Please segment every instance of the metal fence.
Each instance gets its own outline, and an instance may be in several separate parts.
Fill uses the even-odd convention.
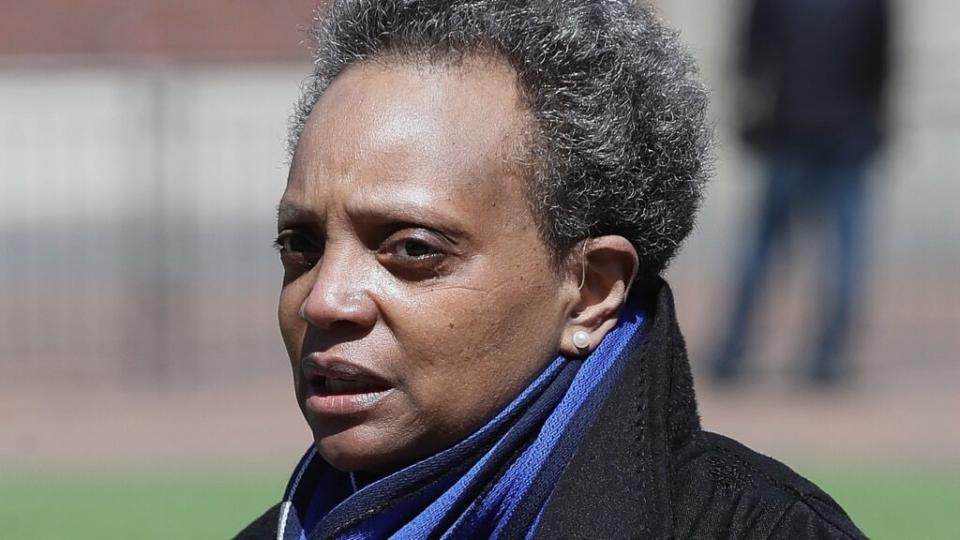
[[[203,68],[168,70],[92,69],[14,69],[0,73],[0,381],[9,382],[55,375],[80,382],[109,378],[184,381],[227,370],[238,375],[270,368],[282,356],[273,316],[280,269],[271,248],[275,204],[285,182],[285,121],[296,95],[303,68],[217,69]]]

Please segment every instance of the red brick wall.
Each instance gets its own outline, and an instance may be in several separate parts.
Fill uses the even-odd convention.
[[[308,47],[303,44],[316,0],[0,0],[0,56],[46,56],[79,55],[107,60],[111,58],[155,58],[179,61],[258,61],[303,60],[309,57]]]

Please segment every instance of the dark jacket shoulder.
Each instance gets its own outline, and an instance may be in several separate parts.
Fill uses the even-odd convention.
[[[233,540],[259,540],[272,538],[276,538],[281,504],[277,503],[248,525],[233,538]]]
[[[732,538],[755,539],[782,538],[852,539],[864,537],[840,506],[818,487],[778,461],[758,453],[729,438],[702,430],[693,436],[688,443],[675,454],[674,462],[673,506],[677,509],[675,516],[676,538]]]
[[[650,538],[657,539],[830,539],[864,538],[841,508],[821,490],[779,462],[759,454],[730,439],[701,430],[685,342],[679,328],[669,287],[662,280],[655,291],[656,301],[647,331],[626,346],[627,362],[621,376],[555,488],[536,533],[538,539]]]

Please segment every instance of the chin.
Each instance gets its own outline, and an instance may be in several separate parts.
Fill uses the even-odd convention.
[[[368,466],[371,462],[368,456],[357,455],[353,453],[337,451],[332,451],[327,448],[323,444],[318,442],[316,445],[318,452],[323,458],[328,463],[334,468],[344,472],[360,472],[368,470]]]
[[[358,429],[355,428],[333,434],[315,435],[315,445],[319,454],[333,467],[344,472],[370,472],[383,473],[398,469],[405,464],[400,456],[400,451],[382,448],[374,441],[355,433]]]

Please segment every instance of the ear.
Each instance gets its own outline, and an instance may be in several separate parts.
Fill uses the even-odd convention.
[[[571,287],[577,287],[575,299],[570,308],[567,325],[562,336],[559,352],[566,356],[583,356],[592,352],[609,331],[616,325],[622,307],[626,301],[629,290],[639,269],[639,257],[633,245],[622,236],[610,235],[585,240],[583,245],[572,249],[569,277],[577,282]],[[574,337],[580,332],[586,332],[590,339],[575,343]]]

